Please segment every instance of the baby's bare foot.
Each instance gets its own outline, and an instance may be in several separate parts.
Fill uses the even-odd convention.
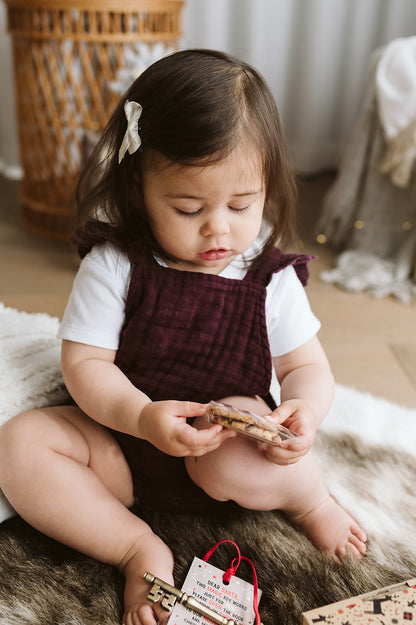
[[[342,560],[349,552],[359,561],[366,551],[366,534],[357,523],[330,495],[324,501],[307,513],[299,517],[290,519],[307,536],[316,547],[338,561]]]
[[[161,539],[153,534],[149,534],[141,545],[134,545],[119,568],[125,577],[123,624],[128,625],[154,625],[166,623],[169,617],[169,613],[160,607],[159,603],[152,603],[146,599],[152,587],[143,578],[144,573],[148,572],[173,585],[173,558],[170,550]]]

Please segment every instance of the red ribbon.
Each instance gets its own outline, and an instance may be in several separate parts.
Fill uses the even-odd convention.
[[[238,546],[233,540],[225,539],[220,541],[209,550],[202,559],[207,563],[208,560],[220,544],[227,542],[233,544],[237,551],[238,557],[233,559],[229,568],[224,572],[223,581],[226,585],[229,583],[233,575],[235,575],[242,559],[246,561],[251,565],[253,576],[253,585],[254,589],[253,598],[253,606],[256,618],[257,625],[261,625],[261,621],[258,606],[258,583],[256,571],[253,563],[249,558],[242,556]]]

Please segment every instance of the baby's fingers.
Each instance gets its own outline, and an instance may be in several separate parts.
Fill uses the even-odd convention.
[[[226,429],[219,425],[215,425],[205,429],[198,430],[192,427],[188,428],[186,434],[187,441],[183,440],[188,444],[188,454],[185,455],[199,456],[203,455],[218,448],[223,442],[229,438],[235,437],[236,433]]]
[[[267,458],[267,459],[276,464],[284,466],[295,463],[308,452],[309,446],[300,445],[295,447],[296,446],[290,444],[286,447],[284,442],[282,445],[274,446],[263,444],[259,445],[261,450]]]
[[[157,605],[153,606],[147,603],[145,604],[137,604],[130,607],[125,613],[123,617],[123,625],[166,625],[169,617],[169,613],[161,608]]]

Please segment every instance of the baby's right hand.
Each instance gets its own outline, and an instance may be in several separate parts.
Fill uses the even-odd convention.
[[[190,456],[201,456],[216,449],[227,439],[236,436],[234,432],[225,429],[220,425],[216,424],[204,429],[198,429],[187,423],[187,418],[205,415],[207,405],[191,402],[168,400],[170,401],[151,402],[145,405],[140,414],[138,424],[138,437],[147,440],[166,454],[179,457]]]

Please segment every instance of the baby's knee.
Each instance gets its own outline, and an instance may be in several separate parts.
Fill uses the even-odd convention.
[[[0,484],[13,477],[18,477],[21,472],[25,470],[29,470],[28,463],[28,458],[33,448],[36,437],[38,433],[36,429],[38,422],[35,411],[30,411],[18,415],[5,422],[0,428]]]
[[[14,483],[15,480],[30,479],[33,471],[38,467],[47,465],[51,450],[66,455],[75,457],[86,464],[88,460],[88,448],[81,433],[65,419],[65,408],[56,407],[36,409],[22,413],[14,417],[0,427],[0,485],[4,484],[4,480]]]
[[[31,440],[36,428],[36,411],[28,411],[11,418],[0,427],[0,448],[2,452],[2,458],[4,458],[4,454],[6,454],[21,448],[27,441],[27,439]]]
[[[265,478],[265,474],[271,466],[259,450],[256,443],[241,437],[225,440],[220,448],[203,456],[186,458],[185,462],[188,473],[193,481],[211,497],[219,501],[233,500],[245,507],[251,508],[260,504],[262,486]]]
[[[196,457],[190,456],[185,458],[185,466],[189,476],[195,484],[201,488],[207,495],[218,501],[226,501],[230,499],[226,493],[225,482],[222,475],[219,474],[217,467],[210,468],[206,461],[206,457]]]
[[[271,495],[271,491],[276,492],[276,484],[280,486],[287,472],[277,465],[270,462],[260,449],[256,441],[240,436],[225,440],[217,450],[197,458],[189,457],[185,459],[186,468],[192,480],[210,496],[218,501],[226,501],[232,499],[244,507],[255,509],[268,509],[277,507],[275,503],[276,497]],[[234,396],[219,400],[240,409],[249,410],[261,416],[270,413],[270,409],[262,399],[254,397],[246,397]],[[202,417],[194,422],[196,428],[209,427],[209,423]]]

